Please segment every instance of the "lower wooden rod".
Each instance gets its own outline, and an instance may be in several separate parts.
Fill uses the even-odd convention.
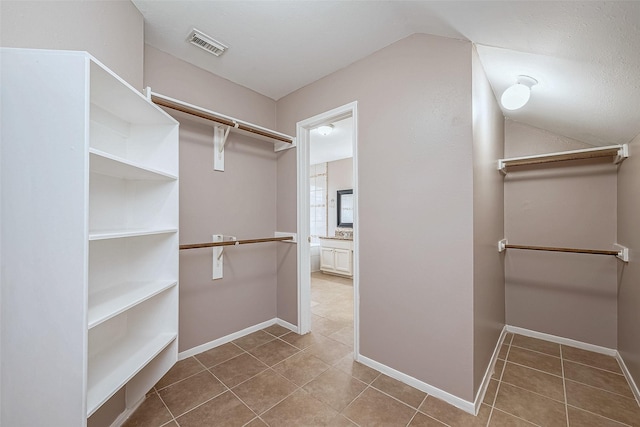
[[[605,255],[611,255],[616,256],[620,253],[617,251],[596,250],[586,249],[566,248],[552,247],[531,246],[525,245],[515,245],[507,244],[504,248],[511,249],[522,249],[526,250],[549,251],[557,252],[580,253],[586,254]]]
[[[294,236],[285,236],[281,237],[265,238],[254,239],[236,240],[232,241],[212,242],[206,243],[192,244],[180,245],[179,250],[191,249],[204,248],[224,246],[232,246],[237,245],[258,243],[271,242],[285,241],[289,240],[293,240]]]

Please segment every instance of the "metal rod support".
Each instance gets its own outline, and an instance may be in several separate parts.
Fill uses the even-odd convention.
[[[190,244],[180,245],[179,249],[181,250],[190,249],[207,248],[211,247],[228,246],[257,243],[274,242],[292,240],[294,236],[284,236],[282,237],[263,238],[255,239],[251,239],[232,241],[213,242],[194,244]]]
[[[601,255],[607,255],[618,256],[619,251],[605,250],[580,249],[572,248],[548,247],[535,246],[523,245],[518,245],[506,244],[504,248],[511,249],[522,249],[526,250],[547,251],[559,252],[576,253],[590,254]]]

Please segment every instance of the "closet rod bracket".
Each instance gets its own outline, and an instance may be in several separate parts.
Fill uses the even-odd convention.
[[[625,159],[629,157],[629,149],[628,144],[622,144],[616,155],[614,159],[614,164],[619,164]]]
[[[614,250],[618,251],[618,253],[616,257],[624,262],[629,262],[629,248],[626,247],[618,244],[614,244]]]
[[[498,242],[498,252],[504,252],[508,243],[507,239],[503,239]]]
[[[498,161],[498,165],[497,169],[501,172],[500,173],[506,176],[507,174],[506,166],[504,160],[505,159],[499,159]]]

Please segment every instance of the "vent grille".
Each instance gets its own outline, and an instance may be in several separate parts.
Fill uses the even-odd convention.
[[[228,48],[227,46],[196,29],[193,29],[190,33],[187,41],[192,44],[216,56],[222,55]]]

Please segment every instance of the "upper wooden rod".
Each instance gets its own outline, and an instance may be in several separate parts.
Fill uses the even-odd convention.
[[[620,253],[618,251],[602,250],[581,249],[571,248],[549,247],[534,246],[524,245],[517,245],[507,244],[504,248],[511,249],[523,249],[527,250],[548,251],[560,252],[577,253],[591,254],[602,255],[611,255],[616,256]]]
[[[255,239],[235,240],[231,241],[213,242],[206,243],[192,244],[180,245],[179,250],[189,249],[204,248],[212,247],[227,246],[231,246],[245,244],[261,243],[266,242],[275,242],[280,241],[293,240],[294,236],[282,236],[284,237],[263,238]]]
[[[614,147],[589,151],[583,151],[569,152],[554,154],[536,156],[532,156],[529,158],[503,159],[503,163],[505,167],[531,165],[564,161],[588,159],[608,157],[617,156],[621,147]]]
[[[198,117],[255,134],[289,144],[293,143],[292,139],[278,134],[252,125],[216,115],[210,112],[197,109],[159,97],[151,93],[151,99],[155,104],[178,111]]]

